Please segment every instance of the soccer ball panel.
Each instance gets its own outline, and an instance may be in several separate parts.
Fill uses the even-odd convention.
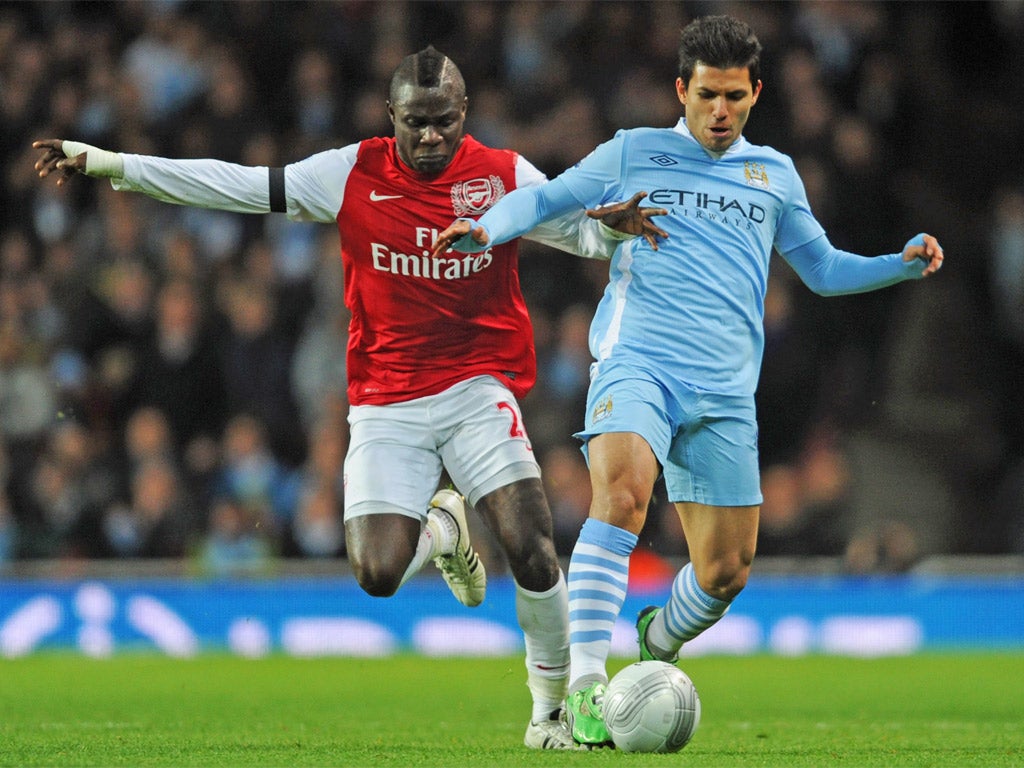
[[[691,739],[699,724],[701,710],[699,696],[690,678],[675,665],[661,661],[642,661],[627,666],[612,678],[607,687],[603,707],[605,724],[617,748],[625,752],[676,752],[683,748]]]

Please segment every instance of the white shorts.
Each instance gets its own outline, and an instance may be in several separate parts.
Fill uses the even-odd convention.
[[[393,404],[352,406],[349,411],[350,443],[344,466],[345,520],[367,514],[398,513],[423,519],[445,468],[458,490],[473,504],[488,493],[518,480],[541,476],[515,397],[502,383],[490,376],[479,376],[457,384],[438,394]]]

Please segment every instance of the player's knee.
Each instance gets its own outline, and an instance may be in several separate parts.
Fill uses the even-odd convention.
[[[526,590],[541,592],[548,590],[557,583],[560,571],[560,567],[552,538],[537,534],[529,537],[521,537],[514,541],[502,542],[510,570],[517,583]]]
[[[375,597],[389,597],[394,595],[401,583],[401,574],[396,574],[393,568],[388,567],[379,562],[359,562],[353,564],[353,570],[358,584],[369,595]]]
[[[749,577],[751,566],[750,561],[743,558],[724,558],[712,563],[710,567],[706,568],[704,574],[698,574],[698,583],[703,591],[712,597],[720,600],[731,601],[745,588]]]
[[[634,485],[626,484],[620,484],[608,489],[603,500],[598,497],[594,510],[598,518],[623,529],[636,532],[642,529],[645,524],[650,495]]]

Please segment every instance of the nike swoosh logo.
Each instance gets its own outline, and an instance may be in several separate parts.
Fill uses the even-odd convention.
[[[378,194],[374,189],[369,196],[370,200],[375,202],[394,199],[402,198],[404,195],[386,195]]]

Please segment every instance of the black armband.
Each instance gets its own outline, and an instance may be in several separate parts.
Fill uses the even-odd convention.
[[[271,212],[287,212],[285,189],[285,172],[283,167],[272,167],[268,169],[269,171],[269,200]]]

